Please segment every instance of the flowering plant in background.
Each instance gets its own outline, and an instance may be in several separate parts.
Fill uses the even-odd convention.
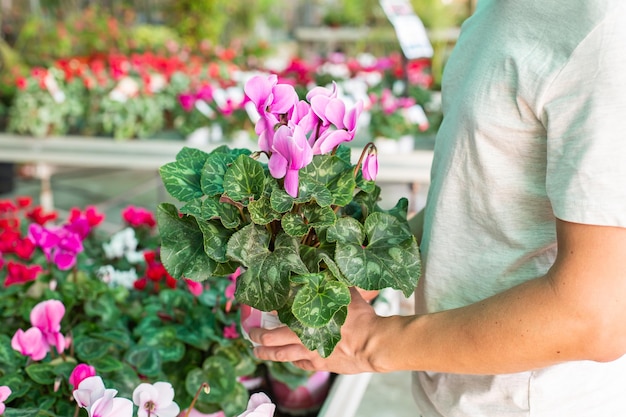
[[[233,302],[233,280],[224,278],[199,281],[173,279],[161,263],[161,240],[157,232],[155,214],[143,207],[129,206],[120,212],[123,226],[113,234],[102,229],[104,217],[95,207],[72,208],[67,218],[60,219],[57,213],[47,213],[33,204],[30,198],[20,197],[13,200],[0,200],[0,321],[0,407],[6,406],[5,416],[107,416],[116,417],[143,415],[175,416],[178,407],[206,414],[222,411],[225,417],[234,417],[245,409],[250,394],[241,381],[262,371],[249,346],[239,335],[239,306]],[[211,384],[210,394],[198,389],[206,382]]]
[[[390,88],[382,88],[379,94],[371,91],[368,111],[370,115],[369,129],[371,138],[376,138],[380,137],[394,139],[398,139],[406,135],[414,136],[420,132],[426,131],[429,127],[429,122],[423,109],[416,101],[414,97],[407,97],[396,95]]]
[[[377,205],[380,189],[374,182],[377,171],[376,148],[370,143],[360,152],[356,164],[351,163],[351,150],[345,145],[354,139],[362,102],[347,107],[336,88],[313,87],[302,100],[291,85],[279,83],[276,75],[256,75],[245,84],[245,92],[258,111],[259,116],[255,128],[258,138],[259,151],[221,147],[208,154],[195,148],[183,148],[174,161],[161,167],[160,171],[166,190],[183,204],[179,207],[166,202],[158,206],[157,220],[162,241],[161,260],[172,277],[201,281],[211,277],[228,275],[241,268],[242,274],[236,279],[236,301],[264,311],[277,311],[281,321],[295,331],[307,347],[325,356],[330,354],[340,339],[340,329],[346,317],[351,285],[368,291],[390,287],[401,290],[408,296],[413,291],[420,273],[419,250],[406,221],[408,202],[403,198],[391,210],[383,210]]]

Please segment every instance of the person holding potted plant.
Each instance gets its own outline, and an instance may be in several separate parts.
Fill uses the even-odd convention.
[[[414,370],[413,395],[423,417],[460,416],[626,416],[623,393],[626,382],[626,328],[622,323],[626,312],[626,284],[623,261],[626,256],[626,143],[622,135],[626,128],[626,59],[623,52],[626,47],[626,8],[622,3],[608,0],[588,2],[505,2],[487,0],[479,2],[476,12],[464,25],[458,43],[447,65],[442,87],[444,118],[436,140],[432,182],[425,211],[412,221],[414,233],[420,237],[425,270],[416,291],[416,315],[380,317],[352,290],[341,341],[326,359],[305,348],[287,327],[272,330],[252,329],[249,336],[262,345],[254,349],[260,359],[292,362],[304,369],[351,373]]]

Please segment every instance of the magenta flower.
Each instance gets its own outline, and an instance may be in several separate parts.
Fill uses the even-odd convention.
[[[276,406],[271,401],[269,397],[265,393],[259,392],[251,395],[248,403],[247,410],[242,413],[237,417],[273,417],[275,410]]]
[[[195,281],[187,279],[184,279],[188,289],[191,294],[197,297],[197,296],[201,295],[204,289],[202,283]]]
[[[4,403],[8,398],[12,392],[12,390],[7,386],[0,386],[0,415],[4,414],[5,409],[5,405]]]
[[[362,167],[362,173],[365,180],[371,181],[375,181],[378,171],[378,166],[377,153],[374,151],[370,151],[366,156],[363,162]]]
[[[69,377],[69,382],[72,386],[74,390],[78,389],[79,384],[84,380],[90,377],[96,376],[96,371],[94,367],[87,364],[79,364],[74,368]]]
[[[249,79],[244,86],[244,91],[246,95],[255,105],[260,118],[255,127],[255,131],[259,137],[259,145],[260,149],[266,152],[270,152],[273,145],[274,131],[274,127],[280,122],[279,117],[289,113],[298,101],[298,97],[293,86],[285,84],[278,84],[278,77],[274,74],[267,76],[258,75]]]
[[[179,406],[173,401],[174,397],[174,391],[172,385],[166,382],[157,382],[154,384],[142,383],[134,389],[132,397],[134,404],[139,407],[137,417],[176,417],[180,410]]]
[[[180,104],[184,111],[189,112],[193,110],[195,104],[196,98],[194,94],[188,93],[183,93],[178,96],[178,99]]]
[[[237,326],[234,322],[233,324],[224,327],[223,334],[224,338],[229,339],[236,339],[240,336],[237,330]]]
[[[59,353],[63,352],[65,348],[65,337],[60,333],[61,321],[65,312],[65,307],[61,301],[57,300],[49,300],[38,303],[32,310],[30,314],[31,323],[34,327],[39,329],[44,338],[45,342],[50,346],[54,346]]]
[[[12,339],[11,344],[12,348],[25,356],[29,356],[34,361],[38,361],[46,357],[49,347],[45,340],[41,331],[38,328],[34,327],[29,329],[25,332],[21,329],[17,330]]]
[[[336,129],[332,130],[328,129],[323,132],[313,145],[313,150],[314,154],[325,154],[330,152],[339,144],[353,140],[355,135],[358,119],[363,109],[363,102],[359,101],[354,108],[347,110],[344,102],[337,98],[332,98],[321,95],[317,95],[312,98],[311,107],[314,113],[319,117],[322,122],[322,126],[327,126],[334,125]]]
[[[67,227],[53,228],[48,229],[38,224],[31,224],[29,227],[29,238],[38,246],[42,249],[48,261],[54,262],[60,270],[70,270],[76,263],[78,253],[83,251],[82,239],[78,233],[72,231],[72,224]]]
[[[276,131],[272,148],[273,152],[269,160],[268,165],[271,175],[275,178],[285,178],[284,183],[285,191],[291,196],[295,198],[298,194],[299,184],[299,170],[307,165],[312,161],[313,155],[312,149],[307,139],[300,126],[297,125],[292,129],[286,126],[282,126]]]

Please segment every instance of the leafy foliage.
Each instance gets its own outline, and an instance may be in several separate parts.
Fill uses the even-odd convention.
[[[184,204],[180,209],[167,202],[158,207],[157,219],[163,242],[163,263],[173,277],[199,280],[232,272],[234,267],[241,266],[245,272],[237,279],[236,300],[263,311],[277,310],[281,320],[295,331],[308,348],[329,356],[341,337],[340,328],[345,320],[350,299],[349,287],[354,286],[368,290],[378,290],[388,287],[401,290],[408,296],[413,290],[421,271],[418,246],[407,225],[407,199],[401,199],[396,207],[385,212],[376,203],[381,189],[371,181],[365,181],[349,161],[350,150],[341,145],[334,154],[314,156],[312,163],[301,171],[299,194],[294,198],[284,191],[280,180],[272,178],[265,163],[260,161],[260,154],[222,147],[208,154],[189,148],[182,149],[175,160],[161,167],[160,174],[168,192]]]

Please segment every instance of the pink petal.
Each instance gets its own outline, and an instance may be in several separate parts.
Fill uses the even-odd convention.
[[[273,88],[272,92],[274,96],[274,99],[270,109],[272,113],[277,114],[285,114],[289,112],[298,101],[298,97],[293,86],[286,84],[278,84]]]
[[[285,177],[284,183],[285,191],[291,196],[295,198],[298,196],[299,184],[299,170],[287,170]]]
[[[363,162],[362,169],[363,179],[370,181],[375,181],[378,171],[378,164],[377,155],[374,153],[369,153],[365,158]]]
[[[352,139],[350,133],[344,130],[336,130],[327,132],[314,143],[313,150],[313,154],[326,154],[332,151],[335,147],[344,142],[348,141]]]
[[[337,127],[339,129],[344,129],[344,116],[346,111],[345,104],[342,100],[338,99],[331,99],[328,103],[325,109],[325,114],[330,123]]]
[[[271,175],[275,178],[282,178],[286,175],[288,160],[278,153],[273,153],[270,158],[268,162],[268,167]]]
[[[12,392],[12,390],[7,386],[0,386],[0,402],[4,402],[9,396]]]
[[[260,74],[249,79],[244,86],[244,91],[250,100],[254,103],[261,114],[265,111],[268,99],[272,91],[273,86],[277,84],[277,79],[276,75],[267,77]]]
[[[45,333],[59,333],[61,326],[61,321],[65,313],[65,307],[61,301],[57,300],[47,300],[37,304],[31,311],[30,316],[30,320],[32,325],[38,328]]]

